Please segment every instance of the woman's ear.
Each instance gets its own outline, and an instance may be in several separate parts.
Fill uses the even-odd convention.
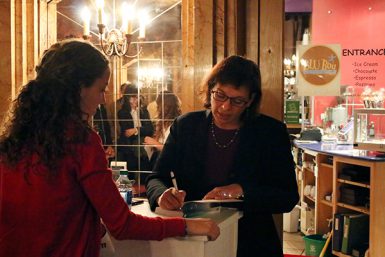
[[[253,102],[255,97],[255,93],[254,92],[251,96],[251,97],[248,102],[247,104],[247,108],[250,107],[251,103]]]

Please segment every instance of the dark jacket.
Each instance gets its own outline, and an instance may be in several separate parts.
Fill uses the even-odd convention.
[[[130,137],[126,137],[125,134],[125,130],[129,129],[134,128],[134,124],[130,109],[126,108],[121,108],[118,112],[118,117],[120,128],[119,144],[125,144],[129,145],[134,144],[133,141],[135,141],[135,145],[137,143],[136,138],[137,140],[137,135],[133,135]],[[142,139],[146,136],[153,136],[154,130],[154,128],[151,120],[150,119],[149,113],[146,108],[140,108],[139,111],[139,118],[141,122],[141,126],[138,130],[138,134]]]
[[[138,130],[138,135],[133,135],[128,138],[125,134],[125,130],[129,129],[134,128],[134,123],[132,117],[131,112],[129,108],[123,108],[118,111],[118,116],[120,128],[120,134],[118,140],[118,160],[127,162],[127,169],[136,171],[139,170],[150,170],[150,165],[146,151],[142,145],[145,137],[148,136],[153,136],[154,128],[149,116],[149,114],[146,108],[140,108],[139,114],[139,118],[141,122],[141,126]]]
[[[284,124],[270,117],[263,115],[258,115],[255,119],[244,124],[239,133],[240,139],[230,179],[232,183],[238,183],[242,186],[244,193],[244,216],[239,222],[238,245],[238,256],[282,256],[282,249],[271,214],[289,212],[295,206],[299,199],[298,190],[295,176],[293,159],[291,154],[289,137]],[[206,151],[207,137],[210,123],[212,118],[210,111],[200,111],[186,114],[176,119],[171,128],[169,136],[154,168],[155,173],[147,178],[147,193],[151,207],[155,210],[157,198],[168,188],[172,186],[170,178],[170,171],[174,171],[179,188],[187,192],[185,201],[200,199],[207,193],[202,182],[205,164],[207,156]]]

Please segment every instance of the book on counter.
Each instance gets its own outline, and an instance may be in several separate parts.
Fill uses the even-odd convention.
[[[174,216],[195,217],[203,217],[209,214],[219,213],[222,207],[227,208],[232,208],[242,210],[243,204],[243,200],[233,199],[219,200],[215,200],[212,199],[208,200],[201,200],[189,201],[185,202],[180,210],[171,211],[169,210],[165,210],[159,207],[155,208],[155,213],[165,216]]]
[[[343,223],[343,231],[341,248],[341,252],[345,254],[352,254],[352,249],[361,245],[369,241],[369,216],[365,214],[344,214]]]

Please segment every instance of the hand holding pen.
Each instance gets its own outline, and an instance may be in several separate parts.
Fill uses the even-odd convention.
[[[173,172],[172,171],[170,172],[172,183],[173,183],[173,187],[169,188],[165,191],[163,193],[158,199],[158,205],[162,208],[168,210],[177,210],[181,208],[184,202],[185,196],[186,196],[186,192],[182,190],[179,190],[177,184],[175,176]]]

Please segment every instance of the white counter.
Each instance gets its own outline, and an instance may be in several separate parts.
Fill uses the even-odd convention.
[[[115,249],[115,256],[120,257],[199,257],[203,256],[208,257],[236,257],[237,242],[238,220],[242,217],[242,213],[236,210],[222,208],[220,212],[212,215],[209,217],[217,222],[218,226],[220,227],[221,233],[216,241],[208,241],[207,236],[192,236],[169,238],[159,241],[151,241],[129,240],[119,241],[112,239]],[[139,214],[151,217],[162,216],[150,211],[149,205],[146,200],[143,204],[133,206],[132,211]]]

